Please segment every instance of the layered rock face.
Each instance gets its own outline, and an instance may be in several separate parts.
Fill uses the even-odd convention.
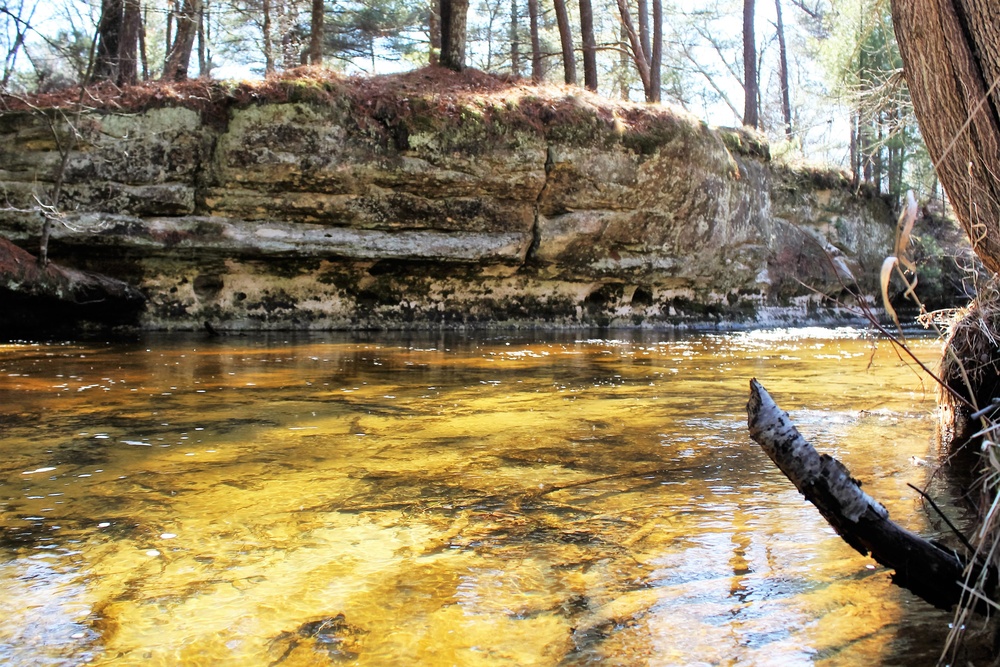
[[[855,195],[840,175],[790,170],[771,163],[766,148],[742,132],[716,130],[667,108],[617,105],[585,93],[511,85],[470,86],[445,93],[420,90],[421,72],[406,75],[406,86],[364,97],[347,80],[322,88],[289,85],[282,100],[196,109],[171,106],[126,113],[96,110],[68,119],[31,112],[6,112],[0,119],[0,181],[9,205],[0,215],[0,234],[34,250],[43,220],[38,202],[46,202],[61,163],[60,147],[71,146],[49,252],[54,260],[126,280],[149,297],[138,324],[149,329],[197,328],[208,322],[217,329],[419,328],[444,326],[751,325],[830,315],[830,302],[851,290],[873,294],[881,261],[891,248],[895,222],[881,199]]]

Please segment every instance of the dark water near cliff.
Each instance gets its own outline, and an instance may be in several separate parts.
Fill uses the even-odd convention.
[[[134,343],[0,345],[0,663],[7,665],[133,664],[240,665],[820,665],[927,664],[935,659],[950,618],[889,585],[887,573],[843,544],[744,433],[747,381],[756,375],[816,445],[841,458],[901,523],[926,533],[935,531],[906,482],[925,485],[933,452],[933,390],[890,349],[854,329],[776,331],[672,338],[669,334],[542,334],[516,337],[284,336],[248,338],[150,337]],[[937,342],[914,342],[923,359],[937,358]],[[947,490],[931,488],[947,504]]]

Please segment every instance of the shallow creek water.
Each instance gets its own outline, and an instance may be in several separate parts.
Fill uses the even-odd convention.
[[[279,335],[254,337],[152,336],[129,342],[0,345],[0,663],[6,665],[145,664],[178,665],[905,665],[933,663],[951,618],[890,585],[887,572],[843,544],[745,434],[748,380],[756,375],[816,446],[841,458],[902,524],[929,535],[941,530],[906,484],[925,485],[934,459],[934,390],[885,343],[849,328],[679,336],[657,332],[484,335]],[[937,358],[939,343],[918,339],[913,348],[926,360]],[[930,489],[947,506],[950,492],[940,483]]]

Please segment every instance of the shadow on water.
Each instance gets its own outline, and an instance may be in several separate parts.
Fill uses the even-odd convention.
[[[7,664],[396,664],[449,665],[912,664],[934,660],[950,619],[891,587],[886,573],[844,546],[744,434],[746,380],[759,375],[809,436],[848,464],[869,490],[915,530],[931,530],[906,484],[924,485],[930,470],[911,461],[932,458],[932,396],[892,352],[855,330],[801,330],[722,335],[667,336],[656,332],[534,334],[499,336],[376,334],[239,337],[161,336],[103,344],[22,344],[0,347],[0,581],[6,593],[0,600],[0,662]],[[917,352],[933,358],[936,344],[922,340]]]

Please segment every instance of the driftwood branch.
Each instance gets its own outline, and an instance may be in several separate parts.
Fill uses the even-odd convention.
[[[962,601],[967,562],[955,552],[911,532],[894,523],[883,506],[862,490],[860,482],[851,477],[849,470],[835,458],[820,453],[801,436],[787,414],[779,408],[761,384],[755,379],[750,382],[750,397],[747,406],[750,435],[807,500],[811,502],[842,538],[862,555],[869,555],[882,565],[894,570],[892,581],[935,606],[947,609]],[[975,563],[970,580],[976,580],[981,567]]]

